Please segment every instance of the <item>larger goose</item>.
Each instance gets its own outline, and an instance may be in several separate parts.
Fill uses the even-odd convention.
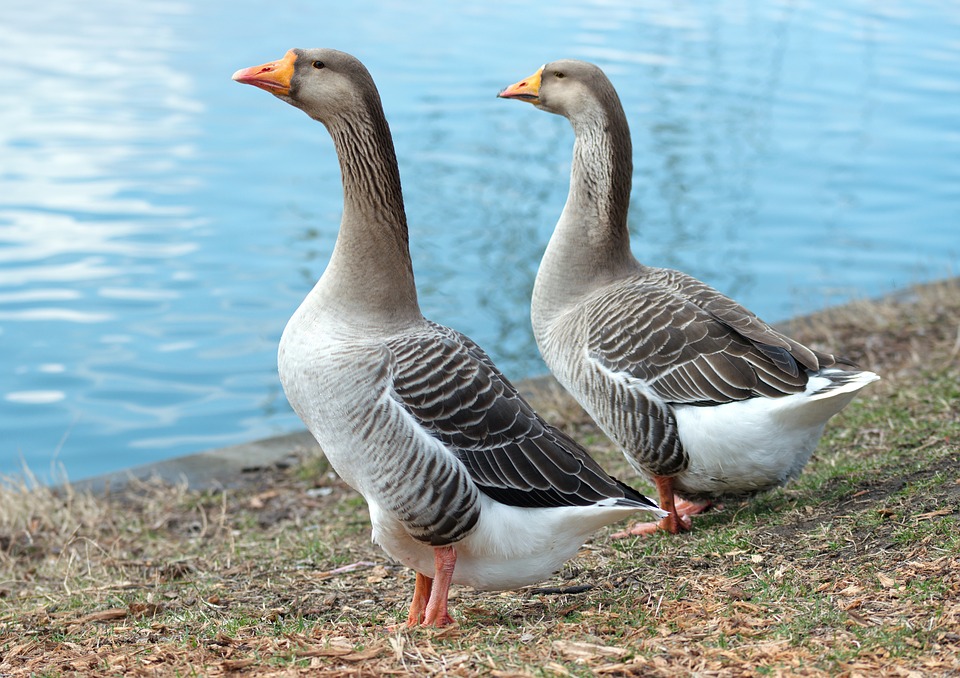
[[[407,624],[443,625],[453,622],[446,607],[451,582],[483,589],[512,589],[546,578],[573,556],[592,531],[642,509],[663,515],[649,499],[607,475],[584,450],[537,415],[476,344],[458,332],[426,320],[419,309],[408,245],[408,234],[397,161],[377,89],[366,68],[353,56],[331,49],[291,50],[281,60],[235,72],[234,80],[262,88],[324,124],[333,138],[342,174],[344,208],[338,237],[327,269],[285,327],[279,347],[279,372],[288,400],[316,438],[337,473],[367,499],[374,539],[388,554],[418,572]]]
[[[780,485],[799,474],[811,456],[828,419],[845,406],[861,388],[880,377],[871,372],[837,368],[838,358],[808,348],[770,327],[750,311],[699,280],[681,272],[643,265],[631,253],[627,221],[632,175],[632,148],[626,117],[614,87],[599,67],[573,59],[548,63],[531,76],[503,90],[498,96],[526,101],[570,120],[575,136],[569,195],[538,270],[533,293],[531,315],[535,339],[548,367],[618,445],[632,465],[656,484],[661,505],[669,514],[658,523],[635,525],[628,533],[645,534],[660,529],[675,533],[690,526],[690,516],[706,504],[675,501],[675,494],[696,501],[748,496]]]

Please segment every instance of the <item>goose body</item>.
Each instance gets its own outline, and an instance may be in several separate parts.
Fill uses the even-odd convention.
[[[703,507],[688,504],[678,509],[673,494],[697,501],[749,496],[781,485],[799,474],[810,458],[828,419],[842,409],[862,387],[879,378],[873,372],[850,369],[832,355],[813,351],[772,328],[743,306],[702,282],[679,271],[646,266],[632,255],[627,220],[632,174],[632,150],[626,117],[612,84],[598,67],[585,62],[565,60],[545,65],[532,76],[505,89],[499,96],[529,101],[541,109],[568,117],[575,131],[575,142],[569,195],[538,270],[530,309],[535,338],[546,365],[619,447],[634,468],[657,484],[661,506],[671,513],[657,525],[638,525],[631,533],[644,534],[657,527],[673,532],[690,527],[688,515]]]
[[[373,325],[347,326],[339,310],[332,313],[314,305],[316,297],[310,294],[288,323],[280,340],[279,371],[289,402],[311,431],[339,476],[364,496],[369,508],[373,540],[395,559],[418,572],[433,577],[435,544],[456,544],[456,565],[450,582],[487,590],[512,589],[541,581],[557,571],[597,529],[654,505],[611,479],[570,439],[541,420],[493,365],[486,354],[464,335],[425,320],[389,332]]]
[[[334,50],[292,50],[281,60],[236,72],[233,79],[265,89],[324,124],[333,138],[343,177],[344,210],[336,245],[326,270],[289,321],[279,342],[279,375],[289,402],[316,438],[336,472],[368,501],[374,539],[389,555],[418,572],[407,625],[452,623],[446,605],[450,583],[461,583],[484,589],[510,589],[547,578],[573,556],[592,531],[642,509],[662,514],[650,500],[607,475],[582,448],[538,416],[477,345],[461,333],[426,320],[419,310],[408,246],[408,234],[396,158],[377,90],[367,70],[353,56]]]

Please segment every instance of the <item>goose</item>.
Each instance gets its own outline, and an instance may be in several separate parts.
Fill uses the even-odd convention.
[[[561,60],[544,65],[531,76],[502,90],[498,97],[523,101],[570,120],[575,136],[568,198],[538,268],[531,301],[531,320],[536,343],[548,368],[622,451],[630,464],[656,486],[661,507],[669,514],[656,523],[640,523],[614,536],[645,535],[661,530],[674,534],[691,528],[691,516],[723,498],[745,498],[781,485],[798,475],[809,460],[829,418],[845,407],[862,388],[880,377],[835,356],[813,350],[775,330],[737,302],[683,272],[644,265],[632,254],[627,220],[632,178],[632,147],[627,121],[615,88],[599,66],[576,60]]]
[[[454,622],[447,609],[450,584],[497,590],[518,588],[551,576],[598,529],[640,511],[663,515],[654,502],[609,475],[572,439],[544,421],[518,393],[479,346],[463,334],[423,318],[419,307],[408,243],[408,232],[397,159],[377,88],[367,69],[353,56],[333,49],[292,49],[280,60],[236,71],[233,80],[265,90],[324,124],[332,138],[340,164],[344,206],[338,235],[327,269],[285,326],[278,348],[279,377],[291,406],[312,433],[337,473],[363,496],[369,508],[373,540],[393,558],[416,571],[414,593],[405,625],[443,626]]]

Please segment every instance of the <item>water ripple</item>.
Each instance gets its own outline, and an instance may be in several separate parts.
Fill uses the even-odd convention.
[[[958,14],[949,4],[728,0],[711,3],[640,3],[618,0],[448,4],[377,2],[276,5],[267,23],[253,2],[55,0],[5,7],[0,38],[7,68],[0,104],[0,337],[4,361],[0,376],[0,473],[14,472],[20,455],[36,470],[56,455],[73,478],[299,427],[276,378],[276,347],[283,324],[323,270],[335,240],[341,209],[338,167],[325,131],[294,110],[228,79],[234,70],[322,40],[317,28],[363,58],[378,81],[400,159],[422,308],[429,316],[472,335],[513,379],[544,372],[528,325],[529,297],[539,259],[567,194],[572,133],[565,120],[495,98],[496,91],[556,57],[588,58],[601,64],[619,88],[633,133],[635,169],[630,221],[636,253],[649,264],[680,267],[732,294],[771,320],[924,279],[957,273],[960,169]]]

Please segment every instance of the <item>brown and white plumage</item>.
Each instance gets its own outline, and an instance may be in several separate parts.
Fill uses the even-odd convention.
[[[567,59],[545,65],[536,74],[505,89],[499,96],[529,101],[541,109],[568,117],[576,133],[569,196],[538,270],[531,307],[534,336],[549,368],[619,446],[633,466],[656,482],[662,507],[672,513],[659,526],[674,533],[690,524],[674,507],[674,493],[697,500],[753,494],[782,484],[799,473],[809,459],[827,420],[849,402],[858,390],[879,377],[871,372],[837,368],[838,358],[811,350],[770,327],[749,310],[702,282],[681,272],[642,265],[631,253],[627,223],[632,170],[632,149],[626,118],[613,85],[597,66]],[[643,525],[635,533],[651,531]]]
[[[325,272],[285,327],[279,350],[279,373],[289,402],[317,439],[335,470],[368,501],[374,539],[393,557],[418,571],[408,625],[451,623],[446,596],[451,582],[487,589],[514,588],[544,579],[572,557],[592,531],[642,509],[663,515],[650,500],[607,475],[583,449],[536,414],[478,346],[462,334],[424,319],[419,310],[408,246],[408,232],[394,147],[376,88],[367,70],[353,56],[333,50],[291,50],[284,59],[237,72],[233,79],[266,89],[324,124],[334,140],[343,178],[344,212],[335,248]]]

